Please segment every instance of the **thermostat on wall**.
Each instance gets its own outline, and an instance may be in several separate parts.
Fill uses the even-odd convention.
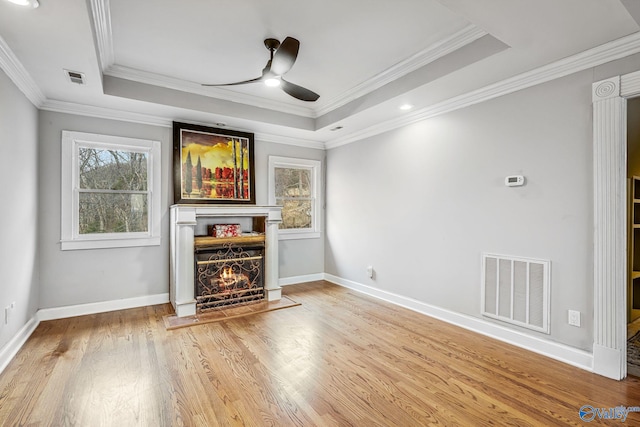
[[[524,185],[525,181],[525,180],[524,176],[520,175],[515,175],[517,176],[507,176],[505,179],[505,185],[511,187]]]

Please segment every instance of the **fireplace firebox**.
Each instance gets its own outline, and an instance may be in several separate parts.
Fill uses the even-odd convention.
[[[264,256],[265,244],[263,235],[226,238],[196,237],[194,243],[196,312],[203,312],[223,308],[233,305],[250,303],[263,300],[265,296],[264,281]]]

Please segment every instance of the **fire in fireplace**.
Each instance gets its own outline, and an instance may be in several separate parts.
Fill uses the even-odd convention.
[[[264,283],[264,238],[243,242],[238,239],[224,239],[218,243],[216,239],[208,239],[203,243],[195,245],[195,286],[196,310],[200,312],[227,307],[233,305],[259,301],[265,299]]]

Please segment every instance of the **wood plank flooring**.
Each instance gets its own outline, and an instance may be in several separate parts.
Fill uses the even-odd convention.
[[[325,282],[314,282],[284,287],[284,293],[303,305],[237,319],[166,331],[162,317],[172,312],[169,304],[73,318],[42,322],[0,378],[0,424],[10,426],[374,426],[531,426],[584,425],[577,412],[584,404],[599,408],[640,405],[640,380],[631,377],[619,383]],[[640,425],[640,413],[630,413],[625,425]],[[607,425],[623,425],[620,420],[609,420]],[[607,424],[596,418],[590,425]]]

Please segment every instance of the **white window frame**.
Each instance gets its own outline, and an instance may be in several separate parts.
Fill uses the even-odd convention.
[[[313,208],[312,217],[312,227],[303,229],[278,229],[279,240],[297,239],[320,238],[321,234],[322,212],[321,169],[321,161],[317,160],[273,156],[269,156],[268,169],[269,205],[276,205],[275,184],[275,168],[287,168],[310,169],[312,178],[311,187],[311,195]]]
[[[72,250],[148,246],[155,246],[160,245],[161,216],[161,143],[156,141],[70,131],[62,130],[61,187],[61,250]],[[80,234],[79,229],[79,150],[82,147],[110,150],[120,150],[146,153],[147,157],[148,227],[148,232],[110,233]]]

